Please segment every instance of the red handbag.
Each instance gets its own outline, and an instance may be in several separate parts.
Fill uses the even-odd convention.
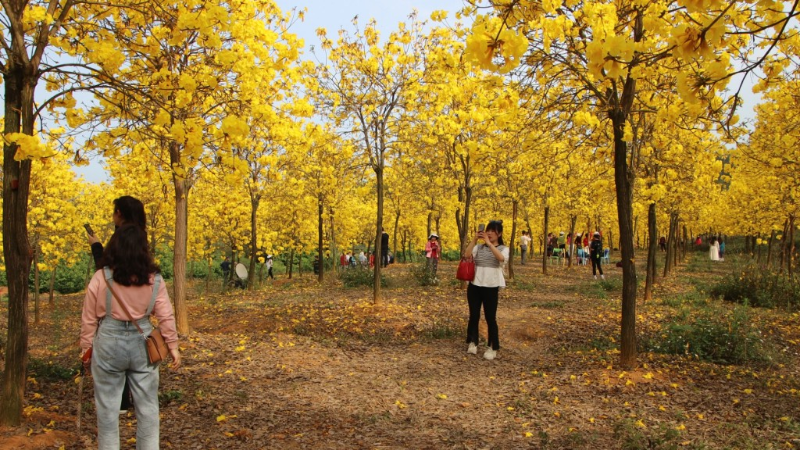
[[[474,261],[472,257],[465,257],[460,260],[457,271],[456,278],[463,281],[470,281],[474,280],[475,274],[475,265]]]

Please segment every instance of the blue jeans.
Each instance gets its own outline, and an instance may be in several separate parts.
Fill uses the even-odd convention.
[[[467,332],[467,344],[471,343],[478,344],[479,336],[479,326],[481,306],[483,306],[485,318],[487,323],[488,333],[487,345],[494,350],[499,350],[499,333],[496,318],[496,314],[498,306],[499,287],[484,287],[476,286],[470,283],[467,289],[467,296],[469,307],[469,316]]]
[[[120,448],[119,427],[120,403],[126,377],[127,377],[136,407],[135,412],[137,420],[136,448],[144,450],[159,450],[159,409],[158,398],[159,376],[158,365],[149,365],[143,338],[133,323],[106,317],[101,321],[93,343],[92,367],[98,427],[98,450],[116,450]],[[138,322],[146,334],[153,328],[146,317]]]

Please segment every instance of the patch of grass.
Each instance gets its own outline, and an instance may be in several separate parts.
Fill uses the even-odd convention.
[[[642,426],[632,419],[628,418],[617,422],[614,427],[614,437],[618,440],[619,448],[627,450],[652,449],[662,449],[677,450],[680,446],[680,432],[666,424],[660,424],[656,427],[652,428],[647,428]]]
[[[689,292],[677,294],[665,297],[661,301],[662,305],[675,308],[679,308],[685,305],[688,305],[700,307],[707,305],[709,300],[708,297],[701,292],[694,290]]]
[[[435,286],[439,284],[439,281],[436,274],[429,265],[427,261],[425,261],[414,265],[413,264],[410,270],[411,274],[420,286]]]
[[[547,301],[545,302],[534,302],[529,306],[536,307],[546,309],[554,309],[563,308],[566,302],[560,301]]]
[[[791,311],[800,308],[800,280],[777,273],[769,269],[750,265],[724,277],[709,289],[710,295],[729,301],[742,304],[746,302],[753,306],[771,308],[782,308]]]
[[[701,309],[693,308],[684,308],[668,322],[662,324],[661,328],[643,337],[641,343],[643,349],[659,353],[690,356],[705,361],[722,364],[744,364],[750,362],[770,362],[773,358],[774,352],[771,345],[762,336],[759,330],[752,322],[748,306],[739,306],[731,312],[718,307]]]
[[[344,270],[339,274],[339,278],[345,288],[349,288],[365,286],[373,287],[374,274],[372,270],[357,269],[352,269]],[[387,287],[388,284],[385,276],[381,273],[381,287]]]
[[[603,291],[610,292],[621,292],[622,288],[622,278],[607,278],[598,280],[598,284]]]
[[[180,401],[183,397],[182,391],[178,390],[170,390],[165,392],[160,392],[158,395],[159,404],[164,405],[168,404],[174,401]]]
[[[580,292],[588,297],[597,299],[601,300],[605,300],[608,298],[607,291],[599,284],[595,282],[591,284],[587,287],[578,291]]]
[[[423,334],[432,339],[451,339],[462,335],[467,325],[461,321],[454,319],[450,319],[440,320],[435,320],[430,328],[426,330]]]
[[[534,283],[532,282],[528,282],[519,280],[515,280],[517,281],[514,281],[512,287],[519,290],[523,291],[532,292],[534,291],[536,287]]]
[[[79,362],[72,367],[66,367],[51,361],[46,362],[42,360],[34,358],[31,358],[28,365],[28,372],[35,378],[40,378],[49,381],[63,381],[70,380],[79,373]]]

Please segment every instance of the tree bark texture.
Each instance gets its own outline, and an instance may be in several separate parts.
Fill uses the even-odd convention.
[[[186,288],[186,267],[188,232],[188,202],[189,186],[187,180],[173,175],[173,181],[175,192],[175,233],[173,254],[174,258],[173,299],[177,332],[183,335],[188,334],[190,329],[189,324]],[[232,273],[235,269],[235,263],[232,263],[233,267]],[[172,144],[171,147],[177,147],[177,144]]]
[[[656,210],[657,204],[654,202],[648,206],[648,246],[646,274],[646,280],[644,294],[644,303],[652,299],[652,295],[656,274],[656,256],[658,248],[657,239],[658,241],[657,230],[657,219]]]
[[[0,398],[0,425],[17,426],[21,423],[28,358],[27,350],[29,333],[28,320],[28,281],[32,260],[32,253],[28,238],[27,220],[30,186],[31,160],[16,161],[14,157],[17,150],[17,144],[4,143],[3,168],[3,249],[8,287],[8,322],[5,361]],[[4,134],[22,132],[33,136],[33,94],[36,84],[36,76],[20,61],[12,58],[7,64],[5,76],[5,105]],[[17,41],[18,46],[25,45]]]

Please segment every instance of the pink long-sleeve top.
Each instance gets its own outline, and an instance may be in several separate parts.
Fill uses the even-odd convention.
[[[83,351],[90,349],[100,319],[106,316],[106,292],[107,288],[103,270],[97,270],[87,288],[83,307],[80,346]],[[134,320],[138,320],[144,317],[152,295],[155,275],[151,273],[149,285],[139,286],[123,286],[117,283],[111,284],[120,301],[124,301]],[[166,283],[162,281],[159,286],[153,312],[158,320],[158,325],[164,339],[170,349],[175,349],[178,345],[178,338],[173,310],[166,287]],[[123,321],[131,320],[116,300],[112,297],[112,318]]]

